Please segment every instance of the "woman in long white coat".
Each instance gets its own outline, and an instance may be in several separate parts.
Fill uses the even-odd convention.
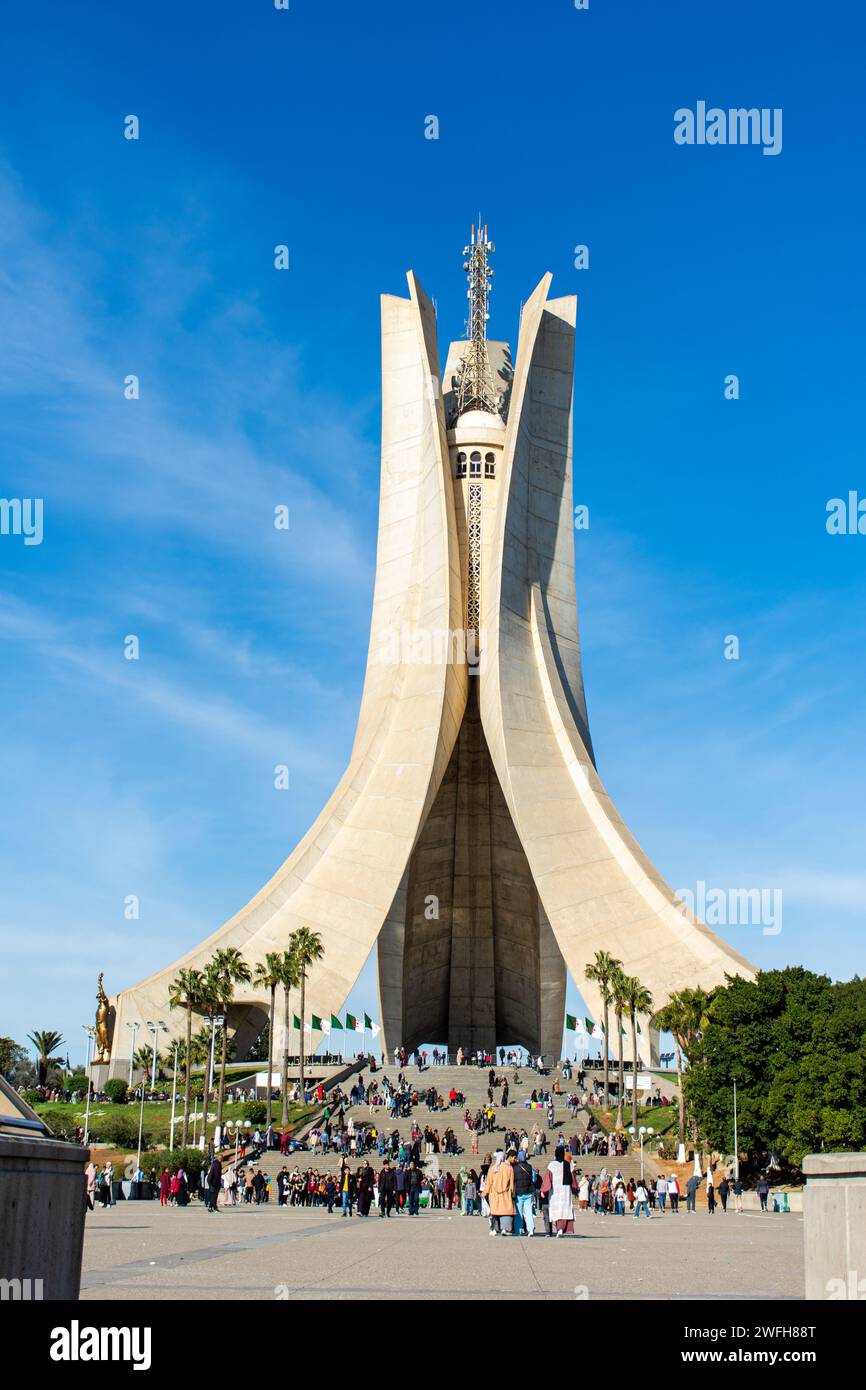
[[[574,1234],[573,1182],[570,1151],[559,1146],[555,1151],[554,1159],[549,1165],[542,1184],[542,1194],[548,1194],[548,1209],[550,1225],[555,1228],[557,1238],[565,1233]]]

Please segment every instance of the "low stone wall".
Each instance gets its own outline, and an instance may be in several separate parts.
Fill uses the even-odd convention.
[[[862,1300],[866,1295],[866,1153],[806,1155],[803,1165],[806,1181],[804,1198],[805,1296],[811,1300]]]
[[[33,1139],[0,1137],[0,1191],[2,1195],[2,1240],[0,1244],[0,1278],[4,1299],[78,1300],[79,1294],[85,1212],[85,1168],[90,1151],[74,1144],[43,1138]]]

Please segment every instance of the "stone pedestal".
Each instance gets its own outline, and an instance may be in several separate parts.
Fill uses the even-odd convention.
[[[805,1297],[811,1300],[861,1300],[866,1298],[866,1153],[806,1155],[803,1166],[807,1180],[804,1195]]]
[[[109,1062],[91,1062],[89,1069],[90,1078],[94,1088],[98,1092],[102,1091],[110,1075],[118,1075],[118,1069]],[[125,1069],[122,1074],[125,1080],[128,1070],[128,1060]]]
[[[85,1211],[85,1168],[90,1152],[77,1145],[38,1136],[32,1138],[0,1137],[0,1190],[2,1194],[0,1257],[0,1277],[15,1299],[77,1300],[79,1296]]]

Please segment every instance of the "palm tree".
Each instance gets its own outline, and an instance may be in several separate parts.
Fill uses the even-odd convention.
[[[603,1003],[604,1057],[604,1090],[603,1103],[606,1108],[609,1104],[609,1044],[608,1039],[609,1007],[611,1000],[610,983],[617,970],[621,969],[623,963],[605,951],[597,951],[593,961],[585,966],[585,978],[598,984]]]
[[[652,995],[637,976],[628,976],[625,980],[625,1000],[629,1015],[631,1033],[633,1066],[632,1085],[632,1125],[637,1131],[638,1123],[637,1075],[637,1014],[649,1014],[652,1008]]]
[[[213,1080],[211,1064],[211,1060],[214,1055],[216,1018],[222,1007],[224,998],[223,977],[215,955],[206,964],[203,971],[204,981],[200,1008],[207,1021],[207,1033],[208,1041],[203,1080],[203,1118],[202,1137],[207,1141],[207,1127],[208,1107]]]
[[[299,1085],[302,1104],[305,1093],[304,1080],[304,1041],[303,1032],[307,967],[323,957],[324,947],[320,934],[306,927],[300,927],[291,935],[292,952],[298,964],[300,975],[300,1018],[301,1024],[299,1050]]]
[[[275,997],[277,988],[281,981],[282,956],[278,953],[272,952],[267,954],[263,962],[258,962],[255,968],[254,979],[256,983],[265,986],[270,992],[268,1065],[267,1125],[271,1126],[272,1114],[272,1090],[273,1048],[275,1016]]]
[[[133,1057],[133,1064],[135,1068],[139,1069],[143,1072],[145,1086],[152,1074],[153,1060],[153,1048],[145,1045],[138,1048]],[[157,1052],[157,1076],[161,1075],[163,1067],[166,1061],[164,1054]]]
[[[204,977],[200,970],[183,968],[169,986],[169,1008],[182,1008],[186,1010],[186,1043],[184,1057],[184,1111],[181,1146],[187,1147],[189,1136],[191,1070],[192,1036],[192,1012],[201,1007],[205,983]]]
[[[222,1133],[222,1119],[223,1113],[228,1042],[227,1011],[234,999],[236,985],[250,982],[252,974],[239,949],[232,947],[218,950],[215,954],[213,963],[219,980],[220,1004],[224,1016],[221,1031],[221,1046],[217,1114],[217,1129]]]
[[[289,949],[283,953],[281,969],[281,982],[284,993],[284,1046],[281,1073],[281,1098],[282,1104],[281,1125],[284,1130],[288,1127],[288,1069],[290,1026],[290,992],[301,985],[301,966],[294,950],[294,933],[289,941]],[[301,1022],[303,1026],[303,1016]]]
[[[51,1062],[58,1060],[54,1055],[63,1044],[65,1040],[61,1033],[49,1030],[40,1030],[28,1035],[28,1040],[32,1042],[38,1056],[38,1086],[43,1087],[46,1083],[48,1067]]]
[[[652,1016],[651,1024],[661,1030],[672,1034],[675,1045],[679,1107],[678,1126],[679,1145],[684,1146],[686,1121],[683,1079],[683,1056],[688,1060],[690,1052],[703,1033],[714,996],[700,989],[685,989],[671,995],[667,1003]]]
[[[624,1069],[623,1048],[623,1029],[622,1022],[627,1000],[627,978],[621,970],[617,970],[611,978],[609,986],[616,1023],[618,1042],[618,1093],[615,1126],[617,1130],[623,1128]]]

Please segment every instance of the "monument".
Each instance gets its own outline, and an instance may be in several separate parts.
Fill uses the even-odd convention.
[[[657,1007],[681,987],[719,985],[727,973],[754,974],[751,965],[685,909],[631,835],[598,777],[588,723],[576,610],[572,481],[572,392],[576,297],[551,298],[548,273],[523,306],[515,361],[506,343],[486,340],[491,246],[486,227],[477,226],[465,251],[469,306],[467,337],[450,345],[444,372],[439,371],[436,313],[413,272],[408,273],[408,297],[382,296],[382,457],[376,578],[367,666],[357,730],[347,769],[317,820],[268,883],[213,935],[170,965],[113,999],[112,1071],[123,1073],[126,1024],[160,1017],[179,1036],[183,1020],[167,1013],[168,985],[181,967],[201,968],[218,947],[236,946],[251,965],[286,946],[291,932],[303,924],[321,933],[326,954],[309,972],[307,1007],[325,1017],[341,1007],[376,944],[383,1048],[445,1041],[451,1051],[508,1044],[560,1055],[567,970],[598,1017],[601,1000],[583,970],[598,948],[611,952],[651,990]],[[267,1000],[247,985],[229,1015],[240,1057],[267,1021]]]

